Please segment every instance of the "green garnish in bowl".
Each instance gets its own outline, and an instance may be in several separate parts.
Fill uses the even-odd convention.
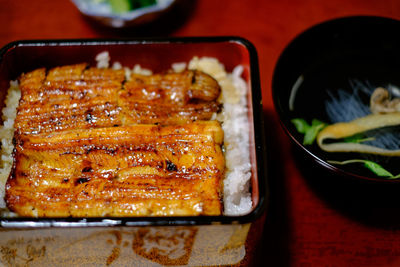
[[[377,163],[369,160],[359,159],[351,159],[353,160],[340,161],[336,161],[328,160],[328,163],[340,165],[343,165],[355,163],[361,163],[368,169],[378,176],[383,177],[387,179],[396,179],[400,178],[400,174],[395,176],[380,165]]]
[[[306,145],[311,145],[314,141],[319,132],[327,125],[325,123],[319,120],[315,119],[312,120],[311,125],[308,124],[304,119],[300,118],[296,118],[291,120],[298,132],[304,134],[303,144]]]
[[[135,9],[150,6],[155,4],[158,2],[155,0],[108,0],[109,3],[113,12],[118,13],[123,13],[128,12]]]

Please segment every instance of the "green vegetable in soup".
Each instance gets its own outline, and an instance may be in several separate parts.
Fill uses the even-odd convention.
[[[127,12],[131,10],[132,10],[132,8],[131,1],[127,0],[109,0],[109,2],[111,6],[112,11],[116,13],[122,13]]]
[[[384,177],[388,179],[395,179],[400,178],[400,174],[395,176],[385,169],[382,166],[375,162],[369,160],[357,159],[351,159],[353,160],[339,161],[328,161],[329,163],[334,164],[343,165],[355,163],[361,163],[368,169],[378,176],[380,177]]]
[[[319,132],[326,126],[326,124],[316,119],[313,119],[310,126],[304,119],[300,118],[296,118],[291,120],[298,132],[304,134],[303,144],[306,145],[311,145],[314,141]]]
[[[157,3],[157,0],[109,0],[109,3],[113,12],[118,13],[123,13],[128,12],[135,9],[149,6],[153,5]]]

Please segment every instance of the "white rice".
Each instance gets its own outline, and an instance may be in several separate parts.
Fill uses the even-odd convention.
[[[97,55],[95,59],[97,62],[97,68],[108,68],[110,65],[110,56],[108,52],[109,51],[103,51]]]
[[[0,209],[5,209],[6,205],[4,199],[5,189],[5,185],[13,164],[13,159],[12,154],[14,146],[13,146],[12,142],[14,131],[14,122],[16,115],[17,108],[21,94],[18,83],[17,81],[11,81],[9,90],[5,100],[5,106],[2,110],[2,114],[3,124],[0,128],[1,147],[0,178]]]
[[[249,126],[247,114],[247,86],[241,75],[243,70],[243,66],[237,66],[232,73],[227,73],[223,65],[216,58],[205,57],[201,58],[195,57],[188,63],[176,63],[172,65],[173,70],[177,72],[184,70],[185,68],[201,70],[215,78],[221,86],[222,92],[219,101],[223,103],[223,110],[219,114],[215,114],[214,118],[221,122],[224,133],[224,150],[226,162],[226,169],[223,192],[224,194],[224,215],[239,215],[249,213],[252,207],[251,193],[249,191],[249,187],[251,175],[251,168],[249,150]],[[3,110],[3,117],[4,125],[0,129],[0,135],[2,144],[1,159],[2,162],[0,178],[0,208],[5,208],[4,197],[6,181],[10,172],[13,161],[12,154],[13,146],[12,141],[14,128],[13,127],[16,111],[20,97],[20,93],[17,82],[11,82],[9,91],[5,102],[6,106]],[[151,70],[145,69],[138,65],[136,65],[131,69],[124,67],[118,62],[114,62],[111,68],[118,69],[124,68],[127,79],[132,72],[147,75],[152,75]],[[102,52],[96,56],[97,63],[97,67],[102,68],[108,68],[110,65],[110,57],[108,52]]]
[[[129,67],[125,67],[119,62],[113,62],[112,67],[112,69],[118,70],[123,68],[125,72],[125,76],[126,80],[129,80],[132,73],[134,73],[144,75],[152,75],[152,71],[148,69],[144,68],[143,68],[138,64],[134,65],[134,66],[131,70]],[[108,68],[110,65],[110,59],[111,59],[108,51],[104,51],[100,53],[96,56],[97,65],[96,63],[96,68]]]

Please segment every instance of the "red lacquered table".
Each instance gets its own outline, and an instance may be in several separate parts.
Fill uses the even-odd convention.
[[[97,27],[82,17],[69,0],[54,1],[0,0],[0,47],[14,40],[27,39],[122,37],[157,36],[207,36],[228,35],[241,36],[251,41],[258,51],[269,157],[269,183],[271,195],[268,211],[264,218],[263,233],[261,245],[248,251],[255,257],[245,262],[252,265],[285,266],[400,266],[400,210],[397,197],[400,188],[346,181],[326,176],[317,171],[305,169],[296,155],[300,153],[292,147],[289,139],[281,129],[274,108],[271,95],[271,84],[274,66],[284,47],[299,33],[313,25],[329,19],[351,15],[376,15],[400,19],[400,1],[396,0],[377,1],[373,0],[342,0],[324,1],[312,0],[250,1],[228,0],[224,1],[200,0],[185,4],[177,11],[179,15],[167,17],[162,24],[154,25],[140,29],[113,31]],[[255,238],[259,233],[252,232],[249,238]]]

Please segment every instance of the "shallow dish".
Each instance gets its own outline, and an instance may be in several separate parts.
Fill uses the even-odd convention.
[[[108,5],[103,3],[99,3],[99,1],[77,0],[71,0],[82,14],[92,20],[104,26],[115,28],[121,28],[141,25],[155,20],[165,13],[166,13],[176,4],[177,0],[162,0],[153,5],[148,6],[135,9],[128,12],[120,13],[114,13]]]
[[[251,181],[251,190],[253,206],[249,214],[238,216],[141,217],[105,218],[56,218],[52,219],[34,218],[0,218],[1,245],[17,252],[21,259],[32,244],[36,245],[35,260],[39,265],[53,262],[71,264],[80,259],[87,259],[94,263],[108,264],[113,261],[125,264],[134,260],[141,264],[157,263],[166,264],[213,265],[237,263],[244,258],[246,237],[251,224],[257,221],[265,211],[268,196],[267,185],[265,148],[257,55],[254,46],[245,39],[234,37],[223,37],[205,38],[192,38],[116,40],[57,40],[19,41],[8,44],[0,50],[0,100],[4,99],[10,80],[14,80],[22,73],[44,66],[48,68],[82,62],[95,65],[95,58],[100,52],[108,51],[113,61],[118,61],[124,66],[132,66],[138,64],[155,72],[163,71],[170,68],[173,62],[187,62],[194,56],[216,57],[230,73],[236,65],[242,65],[244,69],[242,76],[248,86],[247,96],[248,116],[250,124],[250,157],[252,174]],[[157,236],[170,243],[169,247],[180,244],[181,254],[176,254],[176,250],[146,250],[145,245]],[[128,256],[115,260],[114,250],[110,246],[111,242],[114,247],[120,246],[121,251],[134,249]],[[20,242],[16,242],[22,231],[25,238]],[[89,244],[94,248],[88,252],[87,248]],[[71,251],[66,254],[65,249]]]
[[[371,91],[378,86],[395,89],[400,85],[400,52],[399,48],[400,40],[396,34],[400,29],[400,22],[389,18],[365,16],[355,16],[336,19],[319,24],[305,31],[296,37],[283,51],[275,67],[272,86],[273,92],[273,100],[282,125],[296,146],[301,148],[314,162],[333,173],[358,179],[383,182],[396,182],[400,180],[386,177],[380,177],[364,166],[361,161],[344,165],[336,163],[354,159],[368,160],[378,164],[395,175],[400,174],[400,162],[399,157],[392,157],[353,152],[325,152],[315,142],[310,145],[303,144],[304,135],[298,131],[292,121],[295,117],[303,119],[310,123],[314,118],[329,124],[337,122],[327,108],[334,101],[340,101],[342,113],[351,114],[353,105],[346,105],[343,99],[347,101],[349,97],[354,97],[354,92],[359,89],[357,99],[364,107],[369,105]],[[356,118],[358,114],[353,116],[349,121]]]

